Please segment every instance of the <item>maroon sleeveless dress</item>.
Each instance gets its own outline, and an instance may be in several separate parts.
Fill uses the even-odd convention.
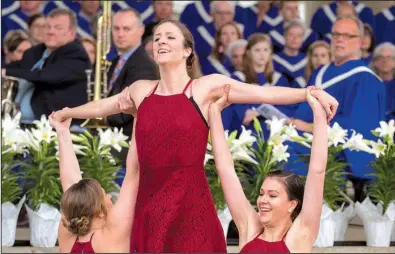
[[[158,84],[150,95],[145,98],[138,109],[135,132],[137,151],[140,168],[140,179],[131,239],[131,252],[226,252],[226,243],[222,227],[218,218],[205,174],[204,161],[208,138],[208,126],[192,96],[188,98],[185,93],[192,80],[190,80],[182,93],[168,96],[163,96],[155,94]]]
[[[263,231],[257,235],[253,240],[249,242],[241,249],[240,253],[259,253],[263,252],[270,253],[290,253],[290,252],[284,241],[286,234],[284,236],[280,241],[274,242],[269,242],[259,238],[259,237],[263,232]]]
[[[87,242],[79,242],[78,240],[78,236],[70,252],[71,253],[95,253],[94,249],[93,251],[92,243],[91,243],[94,233],[91,236],[90,240]]]

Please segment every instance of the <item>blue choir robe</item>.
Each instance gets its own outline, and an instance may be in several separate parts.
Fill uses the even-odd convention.
[[[393,80],[389,81],[384,81],[384,83],[386,91],[386,121],[393,119],[395,120],[395,77]]]
[[[73,0],[75,1],[70,1],[70,0],[68,1],[46,1],[48,2],[45,7],[44,10],[44,14],[46,15],[51,11],[54,9],[58,8],[67,9],[74,11],[76,13],[77,13],[81,10],[81,6],[79,2],[80,1]]]
[[[369,65],[372,60],[372,54],[371,54],[366,57],[361,58],[361,60],[363,60],[365,62],[366,66],[370,66]]]
[[[314,85],[323,89],[338,100],[339,106],[337,113],[331,123],[332,124],[336,122],[343,128],[349,131],[349,136],[352,135],[351,129],[362,134],[364,138],[371,140],[378,140],[370,131],[378,127],[380,121],[385,120],[385,88],[383,83],[365,64],[362,60],[352,60],[340,66],[336,66],[332,63],[321,67],[314,71],[308,83]],[[375,157],[365,152],[357,152],[346,149],[343,154],[345,161],[350,164],[347,170],[357,177],[369,179],[372,178],[366,174],[372,173],[373,169],[369,164],[375,160]],[[298,154],[309,154],[310,150],[296,143],[290,142],[289,144],[291,155],[286,170],[293,170],[296,174],[306,175],[308,166],[306,163],[297,161],[299,158]],[[294,115],[295,119],[300,119],[309,123],[313,123],[313,116],[312,111],[307,102],[304,102],[299,105]]]
[[[258,81],[258,85],[263,86],[275,86],[290,87],[287,79],[279,72],[275,71],[273,75],[273,79],[271,83],[268,82],[264,74],[265,73],[258,73],[257,76]],[[235,104],[233,108],[234,112],[233,121],[239,124],[239,129],[245,116],[245,112],[249,109],[257,108],[262,104]],[[292,117],[297,105],[274,105],[276,109],[277,109],[289,117]],[[265,122],[267,119],[260,115],[259,120],[264,133],[266,140],[269,136],[270,132]],[[236,72],[232,75],[232,79],[233,78],[240,81],[245,82],[245,75],[241,72]],[[254,132],[255,130],[252,123],[245,129],[249,129]]]
[[[212,50],[212,49],[215,45],[215,39],[216,29],[214,23],[212,23],[214,22],[198,26],[195,31],[191,31],[195,41],[195,49],[198,56],[201,64],[202,64],[204,59],[211,54]],[[242,33],[246,30],[246,28],[243,24],[239,23],[237,23],[237,25]]]
[[[312,17],[311,26],[312,29],[320,34],[324,39],[326,34],[327,35],[331,33],[332,26],[336,19],[337,4],[334,0],[332,3],[324,5],[317,10]],[[360,3],[356,1],[352,1],[352,3],[355,7],[360,19],[364,23],[368,23],[372,28],[374,32],[375,29],[375,21],[374,14],[371,8],[367,7],[366,4]]]
[[[231,73],[235,70],[229,58],[225,55],[224,56],[222,61],[220,61],[216,59],[211,55],[201,61],[201,69],[203,74],[206,75],[218,73],[221,74],[231,77]]]
[[[1,16],[3,17],[8,15],[16,11],[20,6],[19,1],[3,1],[5,0],[1,1]]]
[[[389,42],[395,45],[395,20],[391,21],[390,21],[387,26],[385,31],[386,31],[383,36],[383,42]]]
[[[267,33],[282,23],[283,19],[281,15],[279,15],[279,8],[275,6],[271,6],[270,8],[264,17],[261,23],[257,27],[257,19],[258,19],[257,15],[258,11],[257,7],[254,5],[245,9],[245,19],[244,24],[249,27],[254,28],[249,32],[254,32]]]
[[[273,59],[274,69],[287,77],[290,84],[298,84],[300,83],[299,87],[304,87],[302,82],[305,72],[305,67],[307,63],[307,58],[304,53],[300,53],[296,56],[289,56],[282,52],[273,55]]]
[[[143,0],[125,0],[123,1],[113,1],[112,9],[114,13],[121,9],[132,8],[136,10],[140,13],[141,17],[141,19],[145,25],[146,24],[151,23],[154,19],[155,16],[153,7],[152,6],[152,1],[147,0],[141,1]]]
[[[374,31],[375,33],[376,43],[379,44],[383,41],[383,37],[385,33],[385,29],[390,21],[391,21],[395,20],[395,5],[391,6],[391,7],[383,9],[380,13],[376,14],[375,19],[376,28]]]
[[[189,30],[193,33],[199,26],[211,23],[213,20],[210,14],[210,1],[195,1],[186,5],[180,16],[180,21],[187,26]],[[245,17],[244,8],[236,4],[235,13],[236,11],[234,20],[239,23],[244,23]]]
[[[91,29],[91,17],[88,16],[81,11],[77,14],[77,21],[78,25],[77,30],[77,34],[79,38],[87,38],[93,40],[94,40]]]
[[[269,33],[273,46],[274,52],[276,53],[282,51],[284,48],[285,43],[284,32],[284,22],[282,22],[272,30]],[[312,28],[307,28],[303,39],[303,43],[300,49],[300,51],[304,53],[307,52],[309,46],[320,38],[319,34],[311,29]]]
[[[4,38],[4,37],[8,31],[13,30],[22,30],[26,32],[28,31],[28,26],[27,21],[29,17],[29,14],[24,12],[21,8],[18,8],[17,10],[10,14],[6,16],[2,16],[1,26],[2,38]],[[44,5],[42,5],[42,10],[44,7]]]

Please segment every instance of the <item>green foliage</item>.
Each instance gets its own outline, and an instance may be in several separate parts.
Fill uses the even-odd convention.
[[[29,187],[26,194],[29,206],[34,210],[38,210],[40,204],[45,203],[56,208],[60,204],[61,191],[58,160],[57,161],[56,155],[55,138],[52,138],[50,143],[43,141],[39,144],[39,150],[29,149],[29,155],[27,160],[21,163],[25,171],[25,177]]]
[[[389,144],[387,147],[384,155],[379,157],[372,165],[375,169],[375,172],[369,175],[375,177],[370,183],[368,191],[368,195],[377,201],[382,203],[383,207],[383,215],[384,215],[391,201],[395,200],[395,147],[393,144]]]
[[[81,170],[83,173],[83,178],[91,178],[95,179],[99,182],[106,193],[116,192],[120,190],[115,181],[117,178],[116,174],[120,167],[119,165],[119,161],[117,158],[113,158],[110,154],[111,146],[100,146],[99,136],[92,136],[92,134],[86,131],[77,136],[81,139],[80,144],[86,147],[83,151],[86,155],[78,155],[79,162]]]
[[[348,164],[343,161],[339,161],[338,156],[344,149],[340,146],[335,147],[331,145],[328,149],[328,157],[326,170],[325,174],[324,189],[323,197],[328,206],[333,210],[337,210],[344,202],[348,201],[346,194],[342,191],[345,187],[347,182],[346,177],[348,173],[344,171]],[[308,164],[310,160],[310,154],[300,156],[302,160]]]
[[[21,163],[15,158],[17,154],[10,152],[8,152],[1,155],[1,203],[11,202],[15,205],[19,198],[22,191],[21,187],[17,184],[18,177],[18,173],[12,172],[12,169],[16,167]],[[2,151],[4,151],[3,143],[2,145]]]

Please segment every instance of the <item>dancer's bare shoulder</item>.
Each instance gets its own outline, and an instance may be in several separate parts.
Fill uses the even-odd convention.
[[[147,96],[153,91],[154,87],[158,84],[158,80],[139,80],[129,85],[129,90],[130,96],[138,110],[139,106],[146,96]]]

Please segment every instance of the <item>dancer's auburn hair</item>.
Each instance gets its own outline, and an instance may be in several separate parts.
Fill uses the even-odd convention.
[[[89,233],[91,229],[93,219],[102,214],[106,217],[107,211],[105,201],[105,194],[99,182],[94,179],[83,179],[68,188],[64,193],[62,197],[60,206],[62,213],[62,222],[69,232],[78,236],[83,236]]]

